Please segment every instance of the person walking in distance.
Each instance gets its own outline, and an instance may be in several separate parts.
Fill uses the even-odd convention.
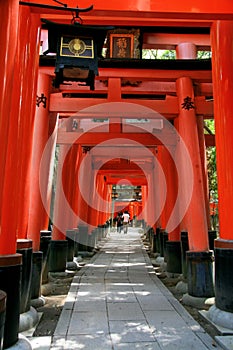
[[[117,223],[117,232],[120,233],[121,233],[121,231],[123,227],[123,216],[122,212],[119,212],[117,215],[116,221]]]
[[[130,219],[130,216],[128,212],[126,211],[125,210],[122,216],[123,216],[123,229],[125,235],[128,231],[128,227]]]

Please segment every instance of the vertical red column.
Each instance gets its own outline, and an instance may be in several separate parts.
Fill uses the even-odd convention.
[[[147,185],[143,185],[141,188],[142,194],[142,212],[139,218],[139,219],[145,221],[143,222],[147,222],[148,218],[147,215],[148,215],[145,209],[146,204],[148,201],[148,189]],[[143,217],[142,215],[143,212]]]
[[[0,143],[1,150],[0,155],[0,217],[1,221],[0,242],[0,254],[14,254],[16,251],[16,216],[15,211],[17,206],[16,202],[19,198],[16,196],[17,190],[17,182],[15,178],[18,167],[17,158],[12,151],[16,152],[17,139],[19,119],[18,114],[19,110],[20,92],[20,77],[18,73],[20,63],[19,56],[17,49],[18,37],[18,18],[19,8],[18,1],[9,1],[1,2],[0,7],[1,14],[0,29],[1,44],[0,61]],[[11,25],[14,21],[14,26]]]
[[[206,186],[207,180],[203,165],[203,161],[204,137],[200,137],[200,132],[198,128],[198,124],[192,103],[194,102],[194,93],[191,79],[184,77],[177,80],[177,93],[179,101],[180,111],[178,121],[178,130],[187,148],[189,153],[193,171],[193,187],[191,195],[191,200],[184,219],[181,226],[185,224],[188,232],[189,251],[186,254],[187,260],[187,270],[188,294],[197,297],[206,297],[214,295],[213,284],[212,259],[212,254],[209,250],[206,202],[207,202]],[[177,46],[176,50],[177,58],[186,59],[196,59],[196,46],[192,43],[182,43]],[[182,178],[184,182],[184,196],[190,191],[190,187],[185,171],[182,171]],[[205,268],[205,272],[202,276],[199,272],[201,268]],[[182,157],[178,146],[178,157]],[[191,108],[187,105],[187,101],[191,102]],[[181,159],[181,163],[184,163],[184,159]]]
[[[87,225],[88,223],[88,207],[91,190],[90,186],[93,185],[91,181],[92,170],[91,167],[91,162],[90,155],[86,153],[82,153],[81,157],[81,161],[79,166],[78,179],[79,191],[78,206],[78,210],[79,224],[83,225]]]
[[[164,162],[163,157],[163,147],[165,146],[158,146],[157,156],[158,162],[155,172],[156,172],[156,180],[157,188],[156,188],[158,207],[159,218],[158,219],[158,223],[157,227],[163,229],[165,229],[166,225],[165,210],[164,206],[166,198],[167,192],[167,187],[166,180],[164,183],[165,177],[163,166]]]
[[[40,174],[43,178],[41,182],[47,187],[50,163],[47,168],[41,169],[41,175],[40,172],[40,168],[42,156],[49,136],[49,113],[48,109],[49,103],[49,96],[51,88],[51,80],[49,76],[41,73],[40,72],[38,82],[37,93],[42,99],[41,103],[38,104],[36,110],[32,151],[32,159],[30,177],[30,198],[29,215],[27,235],[28,238],[32,239],[33,243],[33,250],[37,252],[40,248],[40,230],[48,230],[48,215],[44,207],[41,196],[41,190],[45,193],[45,189],[41,189],[40,188]]]
[[[232,71],[233,61],[232,53],[233,47],[233,21],[217,21],[212,24],[211,33],[212,57],[214,104],[215,130],[217,163],[218,186],[219,204],[219,239],[215,240],[215,304],[210,310],[209,316],[214,318],[216,324],[221,324],[223,327],[232,329],[231,319],[228,315],[233,312],[233,304],[232,300],[233,288],[232,278],[233,250],[232,214],[233,206],[233,141],[232,132],[233,128],[232,109],[231,103],[233,96],[233,69]]]
[[[173,158],[172,157],[170,151],[165,147],[161,147],[159,150],[160,155],[160,159],[162,163],[161,165],[163,169],[165,177],[166,185],[166,199],[164,209],[162,216],[164,216],[164,227],[167,231],[169,240],[176,241],[180,239],[180,234],[179,225],[173,228],[172,231],[167,230],[167,225],[171,216],[172,212],[174,208],[177,196],[178,191],[177,189],[178,185],[177,180],[177,173]]]
[[[188,226],[189,252],[187,252],[187,259],[188,271],[187,275],[188,287],[188,294],[197,297],[208,297],[214,295],[213,284],[212,259],[212,254],[209,250],[208,239],[208,230],[206,218],[205,200],[204,193],[203,178],[197,127],[195,112],[193,107],[194,96],[192,82],[190,78],[186,77],[182,77],[177,80],[177,91],[179,107],[179,133],[187,148],[189,156],[189,161],[191,165],[193,174],[193,187],[190,187],[190,180],[187,176],[186,171],[185,160],[181,151],[179,154],[181,163],[183,163],[182,178],[182,184],[184,195],[187,199],[188,193],[190,193],[190,203],[187,210],[188,222]],[[205,269],[205,274],[199,274],[200,267]],[[187,106],[187,102],[191,104]]]
[[[67,168],[68,164],[68,160],[66,158],[68,154],[69,148],[70,150],[70,145],[60,145],[59,148],[58,164],[57,169],[56,188],[56,192],[54,204],[53,223],[52,239],[58,241],[65,240],[65,233],[67,228],[67,219],[69,216],[69,208],[67,199],[65,195],[65,187],[69,182],[69,169]]]
[[[218,175],[219,209],[220,239],[231,240],[233,239],[233,234],[231,231],[232,220],[233,200],[232,201],[233,195],[233,146],[232,129],[233,127],[231,101],[233,95],[232,66],[233,59],[230,53],[233,46],[232,40],[233,34],[233,22],[219,21],[214,23],[211,32],[213,56],[213,75],[214,109],[216,136],[217,176]],[[227,52],[223,51],[227,48]]]
[[[203,179],[204,193],[206,210],[207,226],[210,231],[211,224],[210,226],[210,221],[209,202],[209,195],[208,176],[207,168],[206,149],[204,131],[204,121],[203,116],[198,116],[197,121],[198,134],[199,138],[199,142],[201,161],[202,167]]]
[[[199,215],[203,216],[205,213],[205,198],[202,168],[201,157],[199,143],[199,137],[195,113],[193,108],[187,109],[182,105],[187,97],[194,101],[194,95],[192,81],[187,78],[182,78],[177,80],[177,91],[179,99],[180,111],[178,122],[179,133],[186,144],[192,161],[194,173],[194,186],[193,190],[197,195],[196,199],[194,193],[192,194],[191,204],[194,208],[194,210],[199,210]],[[195,225],[193,220],[191,224],[193,233],[190,232],[190,228],[188,229],[190,237],[189,240],[190,250],[198,250],[203,251],[208,250],[208,238],[206,220],[202,217],[197,225],[199,228],[194,228]],[[176,50],[177,58],[184,59],[196,59],[196,46],[191,43],[182,43],[177,46]],[[197,242],[199,235],[201,242]],[[198,234],[201,228],[202,235]],[[192,135],[191,128],[193,128],[193,140]],[[201,204],[197,203],[198,197]],[[193,216],[198,213],[194,211]],[[191,242],[196,239],[196,242]]]
[[[77,176],[77,170],[79,159],[78,149],[78,145],[74,144],[73,146],[72,144],[72,158],[70,162],[71,169],[70,170],[71,174],[69,190],[70,194],[70,200],[69,198],[71,209],[71,214],[69,220],[69,227],[72,228],[76,228],[77,226]]]
[[[59,150],[56,183],[54,205],[53,222],[52,239],[50,243],[49,265],[48,267],[49,271],[54,272],[64,272],[66,268],[68,248],[68,242],[66,239],[66,230],[68,229],[68,225],[69,213],[71,209],[68,201],[66,197],[66,190],[67,186],[69,187],[70,178],[69,169],[70,153],[69,155],[70,145],[60,145]]]
[[[95,171],[93,171],[93,182],[95,179],[95,182],[93,184],[93,190],[90,196],[89,210],[89,214],[88,223],[92,223],[90,224],[94,227],[97,227],[98,225],[98,220],[100,212],[100,206],[102,209],[101,203],[100,203],[102,199],[101,193],[99,193],[99,180],[100,176],[96,175]]]
[[[20,20],[19,24],[20,34],[21,59],[22,75],[22,100],[20,114],[20,124],[19,135],[20,141],[17,148],[18,152],[18,160],[20,168],[20,181],[18,189],[18,195],[21,201],[17,211],[17,232],[18,238],[26,238],[28,223],[28,218],[30,198],[30,175],[32,151],[34,126],[36,106],[36,98],[39,60],[40,38],[40,26],[41,24],[39,16],[31,15],[29,7],[20,7]]]
[[[77,227],[78,221],[79,202],[79,197],[80,193],[79,188],[79,183],[78,179],[79,175],[79,168],[82,157],[82,148],[80,144],[79,145],[75,145],[76,149],[76,157],[74,173],[74,181],[73,192],[72,207],[74,211],[75,215],[73,223],[73,227]]]
[[[98,211],[96,213],[97,218],[96,225],[100,224],[100,225],[104,224],[105,219],[104,214],[105,210],[104,199],[104,185],[103,178],[101,174],[98,174],[96,178],[96,187],[95,191],[98,197],[98,199],[94,200],[94,204],[98,209]]]
[[[187,77],[177,79],[177,91],[180,109],[179,118],[179,133],[185,143],[189,153],[193,172],[193,188],[190,187],[188,178],[183,188],[187,191],[192,191],[190,204],[187,212],[190,218],[188,230],[189,234],[189,242],[190,250],[197,251],[208,251],[208,242],[207,227],[205,211],[205,207],[203,183],[202,170],[198,136],[196,118],[194,109],[188,109],[182,108],[184,102],[187,97],[194,101],[192,81]]]
[[[15,0],[7,0],[0,2],[1,21],[0,25],[1,48],[0,57],[0,144],[1,148],[0,157],[0,245],[0,289],[6,292],[7,296],[5,326],[3,326],[4,330],[3,345],[4,349],[15,345],[18,339],[19,323],[21,282],[22,260],[21,254],[16,254],[16,208],[21,204],[21,199],[18,195],[19,182],[23,180],[19,176],[18,149],[18,145],[24,141],[19,137],[20,129],[20,121],[19,110],[23,97],[23,93],[21,89],[22,77],[21,65],[23,60],[21,59],[22,39],[19,33],[19,2]]]
[[[207,224],[209,224],[209,201],[207,187],[208,189],[208,179],[206,161],[206,153],[204,136],[203,123],[203,117],[199,116],[197,119],[198,134],[201,160],[203,176],[204,195],[205,197],[206,210]],[[195,44],[187,42],[183,42],[185,43],[180,43],[176,48],[176,55],[177,59],[196,59],[197,57],[197,49]],[[181,230],[187,230],[188,220],[189,219],[186,214],[185,216],[181,223]]]

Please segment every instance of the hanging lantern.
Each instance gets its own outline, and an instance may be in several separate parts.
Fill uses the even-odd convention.
[[[56,53],[55,73],[54,86],[59,87],[61,83],[72,81],[80,82],[82,84],[89,86],[91,90],[94,90],[94,82],[95,78],[98,74],[98,59],[102,57],[102,50],[107,32],[107,31],[113,27],[97,27],[87,26],[77,23],[69,25],[56,23],[43,19],[42,21],[48,30],[48,50],[43,54],[52,53]]]

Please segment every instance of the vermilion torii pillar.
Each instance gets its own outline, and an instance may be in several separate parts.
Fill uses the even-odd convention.
[[[18,206],[16,216],[17,214],[17,232],[18,238],[26,238],[27,234],[30,193],[30,174],[32,155],[33,136],[34,128],[36,105],[37,86],[39,63],[40,35],[40,26],[41,24],[39,15],[35,16],[30,13],[30,9],[26,7],[20,7],[20,41],[22,41],[22,49],[20,53],[21,61],[20,71],[22,80],[21,82],[22,100],[20,104],[20,116],[19,121],[20,125],[19,130],[19,137],[20,141],[17,147],[19,167],[20,172],[19,174],[21,181],[19,181],[18,190],[18,195],[21,200],[21,205]]]
[[[163,228],[167,229],[167,225],[170,218],[175,205],[176,200],[178,192],[177,189],[178,184],[177,183],[177,173],[173,158],[171,154],[172,150],[168,150],[165,145],[160,147],[158,147],[158,151],[159,157],[164,174],[165,178],[166,189],[165,194],[166,192],[166,199],[162,215],[164,216],[164,224]],[[171,241],[178,241],[180,238],[179,222],[177,222],[177,227],[173,227],[172,231],[168,231],[168,239]]]
[[[215,242],[215,305],[211,307],[208,313],[210,318],[217,324],[224,327],[232,329],[233,311],[233,298],[232,300],[233,290],[232,270],[233,262],[233,221],[232,217],[233,207],[233,136],[232,132],[233,128],[232,108],[233,90],[233,59],[232,55],[233,49],[233,21],[217,21],[212,24],[211,33],[212,57],[213,81],[214,103],[215,129],[217,164],[218,185],[219,207],[219,237]]]
[[[187,276],[188,288],[188,294],[195,297],[210,297],[214,295],[213,287],[212,264],[212,254],[209,250],[208,237],[208,229],[207,225],[204,190],[202,168],[200,152],[196,117],[193,103],[194,101],[194,95],[192,82],[189,77],[182,77],[177,80],[177,91],[179,107],[178,127],[178,131],[187,148],[190,158],[193,175],[193,184],[186,174],[187,169],[185,167],[188,165],[183,164],[182,177],[182,183],[179,183],[179,186],[183,186],[183,192],[186,197],[190,192],[190,203],[187,210],[187,225],[189,245],[189,252],[187,252],[187,256],[188,272]],[[181,153],[179,153],[181,165],[184,160]]]
[[[34,115],[35,109],[37,76],[39,60],[39,35],[40,15],[31,16],[29,8],[19,9],[19,2],[14,0],[8,0],[0,3],[1,16],[0,33],[2,45],[0,56],[0,87],[1,91],[0,104],[0,130],[1,135],[0,178],[1,226],[0,241],[0,286],[7,294],[7,303],[4,342],[4,347],[7,348],[17,342],[18,338],[20,295],[21,254],[16,254],[17,227],[23,228],[19,223],[28,221],[28,210],[23,211],[22,215],[18,215],[19,209],[28,205],[29,196],[24,196],[24,192],[25,182],[29,183],[25,176],[30,166],[30,157]],[[26,231],[24,231],[24,239],[26,236]]]
[[[179,104],[178,131],[184,142],[189,152],[193,174],[193,189],[189,183],[190,179],[185,176],[185,169],[183,168],[182,180],[184,184],[179,183],[179,186],[184,186],[184,195],[187,196],[187,191],[191,191],[190,204],[188,207],[184,220],[188,234],[189,247],[190,251],[186,253],[188,270],[187,280],[188,284],[188,294],[195,297],[208,297],[214,295],[212,269],[212,254],[209,250],[208,233],[208,226],[206,206],[206,183],[207,179],[204,176],[204,172],[202,159],[203,155],[202,148],[200,148],[201,141],[199,133],[197,118],[195,114],[194,95],[193,85],[191,79],[187,77],[182,77],[177,80],[177,92]],[[176,50],[177,58],[184,59],[195,59],[197,54],[196,46],[192,43],[182,43],[177,46]],[[202,274],[197,271],[203,270]],[[184,161],[181,158],[181,163]]]
[[[42,201],[41,195],[46,196],[47,199],[47,189],[49,182],[50,164],[46,164],[47,168],[40,169],[42,157],[46,144],[49,138],[49,114],[48,110],[50,89],[51,89],[51,80],[49,76],[44,74],[39,74],[37,93],[37,95],[40,99],[42,95],[45,100],[39,100],[36,110],[34,131],[33,138],[33,149],[30,182],[30,196],[29,217],[27,233],[27,237],[33,240],[33,251],[40,251],[40,230],[48,230],[48,215]],[[42,181],[41,182],[45,188],[40,188],[40,176]]]
[[[165,257],[166,257],[167,267],[167,272],[172,273],[178,273],[178,274],[182,272],[181,263],[181,252],[180,233],[179,220],[177,220],[177,216],[174,212],[175,204],[177,199],[178,191],[178,184],[176,167],[174,161],[174,153],[175,149],[169,149],[165,146],[159,146],[158,149],[158,153],[162,168],[164,173],[166,189],[164,194],[166,198],[164,206],[162,213],[162,217],[164,222],[165,235],[168,239],[167,240],[163,240]],[[164,235],[161,231],[160,236]]]
[[[20,86],[20,77],[19,73],[20,65],[20,46],[18,51],[17,46],[19,42],[19,31],[18,27],[19,5],[18,0],[7,0],[0,2],[0,10],[1,14],[0,29],[1,46],[0,55],[0,143],[1,150],[0,155],[0,289],[7,293],[6,316],[4,331],[3,342],[4,347],[6,348],[16,343],[18,339],[20,304],[20,281],[21,273],[22,255],[16,253],[16,220],[15,211],[20,202],[20,198],[17,195],[17,187],[19,179],[17,177],[19,167],[17,161],[17,137],[19,125],[18,117],[19,113],[19,102],[21,97]],[[14,149],[15,153],[11,153]]]

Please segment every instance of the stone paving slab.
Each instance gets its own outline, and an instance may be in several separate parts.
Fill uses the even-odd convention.
[[[49,336],[41,336],[39,337],[28,337],[28,339],[30,342],[32,349],[33,350],[48,350],[50,349],[51,341],[51,337]]]
[[[233,348],[233,336],[229,336],[231,335],[227,336],[217,336],[215,337],[217,342],[221,345],[224,350],[232,350]]]
[[[127,235],[112,233],[100,244],[100,250],[77,274],[74,278],[53,337],[50,349],[55,350],[69,349],[106,350],[125,349],[130,350],[138,349],[165,350],[189,350],[222,349],[200,326],[174,297],[170,291],[165,287],[156,275],[147,253],[141,241],[140,234],[137,229],[130,229]]]

